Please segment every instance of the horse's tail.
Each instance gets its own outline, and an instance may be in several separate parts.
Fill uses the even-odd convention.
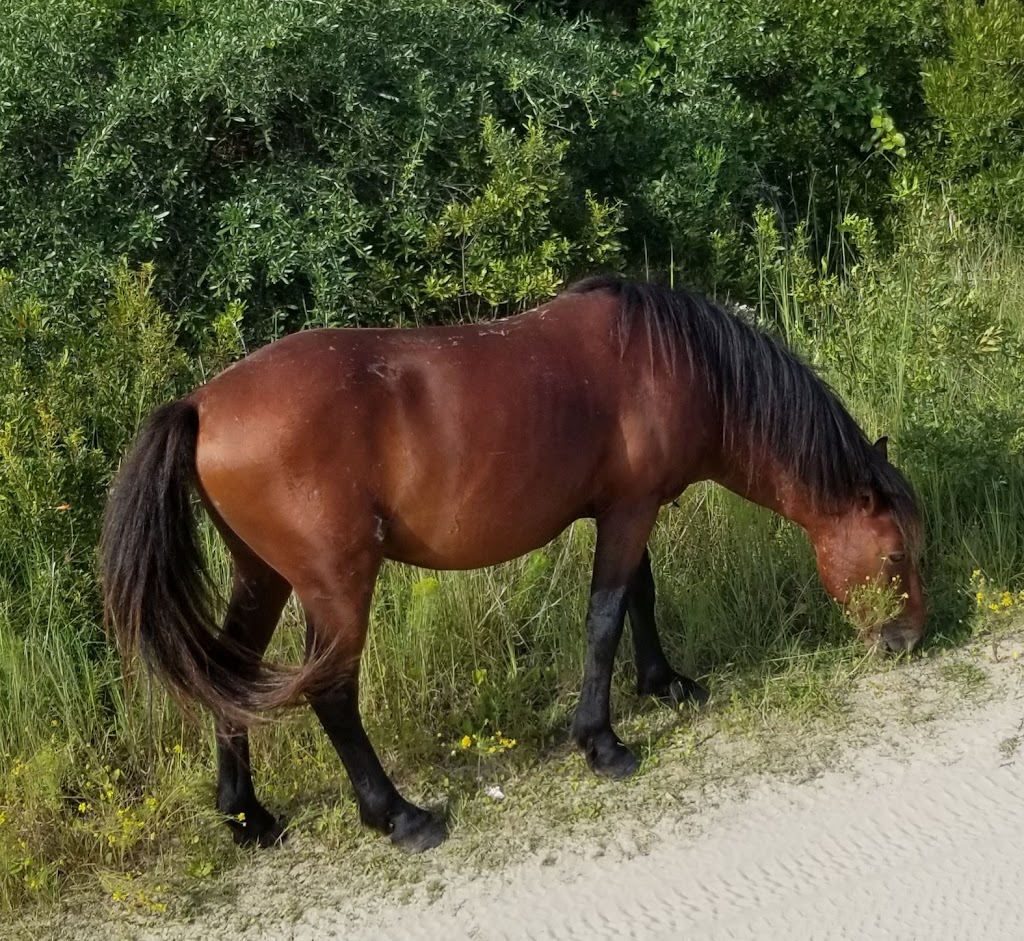
[[[148,667],[158,674],[181,702],[198,701],[220,717],[250,725],[259,712],[294,703],[308,684],[310,664],[298,670],[266,663],[219,632],[213,609],[214,594],[198,541],[192,503],[199,422],[195,405],[187,398],[162,407],[151,416],[122,467],[106,509],[101,544],[101,557],[105,623],[113,624],[118,646],[125,660],[138,649]]]

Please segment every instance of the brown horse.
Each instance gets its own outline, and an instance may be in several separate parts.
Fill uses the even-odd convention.
[[[662,651],[654,620],[654,588],[646,545],[659,509],[696,481],[710,479],[797,522],[813,541],[823,585],[842,603],[852,585],[897,583],[903,611],[868,639],[897,651],[910,650],[924,633],[925,608],[918,566],[920,519],[909,484],[888,462],[883,441],[873,447],[837,398],[802,362],[771,338],[698,296],[609,277],[586,280],[539,309],[500,322],[442,328],[313,330],[286,337],[260,350],[152,416],[125,463],[107,509],[103,542],[105,601],[124,655],[136,648],[177,694],[208,706],[217,718],[218,802],[241,842],[272,842],[280,827],[254,796],[245,728],[257,712],[307,698],[350,775],[363,820],[409,851],[430,848],[445,838],[444,824],[400,796],[374,754],[358,712],[358,675],[375,579],[384,558],[439,570],[491,566],[545,545],[576,518],[596,518],[597,544],[588,612],[585,672],[572,735],[594,771],[616,777],[633,773],[638,761],[611,729],[609,705],[610,672],[628,611],[634,640],[639,691],[674,701],[706,698],[698,684],[674,671]],[[233,591],[222,630],[217,630],[189,498],[194,486],[230,551],[234,565]],[[261,662],[286,600],[294,589],[307,617],[307,661],[294,670]]]

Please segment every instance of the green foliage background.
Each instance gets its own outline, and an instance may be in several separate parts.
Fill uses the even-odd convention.
[[[124,886],[177,859],[198,880],[229,860],[209,813],[209,742],[162,699],[127,690],[100,626],[94,547],[108,482],[145,414],[257,345],[305,325],[406,324],[495,316],[539,302],[576,277],[602,268],[671,280],[750,304],[762,324],[783,334],[842,392],[870,433],[889,433],[923,497],[929,528],[928,574],[939,644],[962,639],[970,629],[964,593],[976,566],[1002,586],[1022,578],[1024,287],[1024,7],[1020,0],[746,0],[650,2],[353,0],[0,0],[0,608],[0,908],[102,882],[116,900],[163,904]],[[497,573],[427,577],[388,569],[376,605],[364,696],[372,723],[405,763],[442,763],[449,741],[502,726],[538,755],[560,740],[578,681],[590,532],[576,528],[555,545]],[[794,531],[710,490],[699,490],[662,527],[656,543],[666,640],[676,660],[733,699],[796,675],[803,690],[855,660],[842,624],[817,587],[806,548]],[[299,725],[262,741],[270,799],[303,805],[305,788],[335,780],[336,766],[313,728]]]

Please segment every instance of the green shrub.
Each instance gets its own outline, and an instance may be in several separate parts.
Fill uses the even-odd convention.
[[[990,0],[982,5],[971,0],[949,0],[946,16],[949,46],[946,56],[924,62],[923,86],[928,106],[936,118],[940,132],[931,157],[933,176],[946,184],[960,209],[973,219],[1002,219],[1024,236],[1024,4],[1018,0]]]
[[[454,244],[465,237],[478,269],[504,270],[479,284],[488,302],[540,299],[571,270],[614,254],[614,204],[592,195],[565,153],[570,136],[586,131],[612,97],[615,76],[623,71],[623,50],[561,20],[516,18],[485,0],[439,4],[425,0],[393,0],[372,6],[343,0],[308,5],[279,0],[223,0],[217,4],[157,3],[139,7],[87,3],[71,12],[42,3],[27,5],[0,41],[0,89],[5,106],[0,132],[0,203],[4,210],[0,260],[50,298],[80,303],[100,293],[104,270],[122,254],[133,264],[155,261],[155,288],[172,309],[184,312],[186,332],[197,335],[226,301],[244,301],[249,331],[260,339],[309,322],[383,322],[399,316],[452,316],[455,294],[472,293]],[[27,58],[44,41],[55,48],[48,61],[74,63],[65,73],[45,69],[26,82]],[[524,221],[504,201],[526,193],[533,207]],[[127,18],[138,35],[134,44],[119,39]],[[438,288],[455,278],[458,292]],[[534,262],[552,270],[537,275]]]
[[[18,577],[31,554],[16,549],[11,543],[24,540],[46,547],[47,555],[73,560],[91,573],[91,553],[98,534],[98,519],[115,462],[123,454],[139,422],[151,408],[168,397],[187,370],[184,354],[177,348],[170,321],[150,295],[152,272],[148,267],[133,273],[123,266],[114,273],[111,299],[80,317],[63,314],[22,291],[16,279],[6,272],[0,278],[0,432],[0,528],[7,534],[1,578]]]
[[[941,6],[936,0],[858,0],[848,3],[795,0],[733,0],[712,4],[681,0],[652,0],[645,18],[647,56],[637,75],[655,93],[687,111],[718,101],[717,115],[693,115],[698,120],[716,120],[724,151],[715,157],[738,168],[727,176],[723,197],[748,209],[756,202],[768,202],[792,221],[814,212],[826,232],[834,224],[839,196],[863,211],[882,212],[892,160],[919,147],[924,112],[919,71],[921,61],[942,47]],[[715,220],[705,230],[704,237],[719,224]]]

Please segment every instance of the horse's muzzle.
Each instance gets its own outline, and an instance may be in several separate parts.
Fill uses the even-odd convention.
[[[896,653],[909,652],[916,646],[924,631],[899,621],[892,621],[880,629],[879,636],[882,643],[889,651]]]

